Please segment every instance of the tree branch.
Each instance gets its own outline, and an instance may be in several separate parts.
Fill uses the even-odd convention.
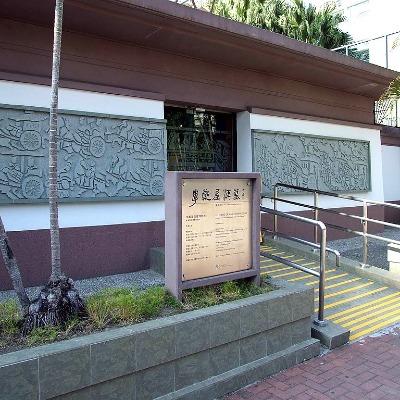
[[[22,278],[20,272],[17,262],[7,237],[4,226],[1,216],[0,217],[0,247],[4,262],[5,265],[11,280],[19,301],[24,314],[26,316],[30,303],[28,296],[22,282]]]

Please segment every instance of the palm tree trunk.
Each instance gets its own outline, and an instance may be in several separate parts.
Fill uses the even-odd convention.
[[[7,237],[4,226],[1,216],[0,217],[0,247],[4,262],[16,293],[23,311],[24,315],[27,313],[30,303],[30,301],[27,295],[24,287],[22,282],[22,278],[20,272],[17,262]]]
[[[60,248],[58,213],[58,198],[57,175],[57,140],[58,106],[58,96],[59,74],[61,46],[63,11],[63,0],[56,0],[54,30],[53,59],[52,78],[52,89],[50,111],[49,153],[49,194],[50,216],[50,226],[52,267],[51,278],[50,280],[54,281],[59,279],[62,273],[61,267]]]
[[[61,267],[60,254],[60,245],[58,215],[57,159],[57,137],[58,107],[58,96],[59,74],[61,47],[62,26],[63,12],[63,0],[56,0],[54,30],[53,60],[52,77],[52,90],[50,110],[49,155],[49,189],[50,223],[52,270],[48,284],[42,289],[40,295],[36,300],[32,301],[29,307],[29,312],[24,321],[22,329],[23,334],[27,334],[35,328],[50,325],[58,325],[65,326],[66,321],[73,316],[82,316],[85,311],[84,303],[80,297],[78,292],[75,288],[72,279],[63,276]]]

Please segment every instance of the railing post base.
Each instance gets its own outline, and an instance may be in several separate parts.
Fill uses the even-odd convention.
[[[323,320],[319,320],[318,318],[315,318],[313,321],[314,324],[318,326],[323,327],[327,326],[327,321]]]

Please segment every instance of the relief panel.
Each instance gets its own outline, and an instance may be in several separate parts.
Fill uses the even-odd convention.
[[[331,192],[359,192],[371,190],[370,175],[370,149],[368,141],[355,140],[280,132],[252,130],[253,144],[253,171],[261,173],[262,181],[262,195],[272,194],[275,183],[283,183],[291,185]],[[282,189],[283,192],[290,193],[293,189]]]
[[[58,187],[60,200],[111,200],[133,198],[156,198],[164,195],[164,175],[166,167],[165,121],[115,116],[103,114],[91,114],[60,110],[58,121]],[[49,112],[44,109],[0,105],[0,202],[5,203],[44,201],[48,198],[48,150]]]

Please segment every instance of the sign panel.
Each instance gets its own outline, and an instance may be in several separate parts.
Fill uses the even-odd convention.
[[[251,242],[252,194],[252,184],[250,179],[182,179],[182,281],[207,277],[245,270],[251,268],[252,252]]]

